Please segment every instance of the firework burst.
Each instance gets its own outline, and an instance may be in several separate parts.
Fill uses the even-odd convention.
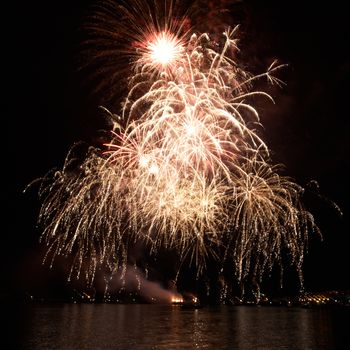
[[[137,1],[117,7],[119,11],[126,19],[113,28],[115,19],[100,27],[102,19],[113,19],[112,2],[108,1],[97,9],[95,19],[89,28],[111,40],[126,32],[130,35],[122,41],[132,53],[128,91],[110,140],[104,146],[104,150],[89,149],[83,161],[73,169],[74,151],[68,156],[63,170],[45,178],[40,193],[43,199],[39,220],[45,226],[42,237],[48,246],[47,255],[53,260],[58,255],[74,255],[71,273],[79,276],[82,270],[91,283],[97,268],[105,264],[113,272],[128,265],[128,252],[130,245],[141,242],[154,255],[167,248],[176,251],[181,262],[190,255],[190,261],[194,261],[200,275],[205,268],[208,255],[220,261],[232,260],[239,282],[249,277],[261,279],[263,273],[281,260],[282,249],[290,252],[292,264],[300,271],[309,230],[317,230],[311,214],[303,209],[300,200],[303,189],[288,178],[280,175],[278,166],[271,165],[268,147],[259,134],[260,121],[258,111],[250,102],[254,95],[272,101],[271,95],[254,89],[255,80],[266,78],[270,83],[280,85],[281,81],[275,75],[283,66],[273,62],[266,72],[255,76],[243,70],[236,61],[237,43],[237,28],[225,30],[219,42],[214,41],[209,33],[197,33],[184,30],[187,17],[179,18],[175,16],[173,3],[159,12],[147,3],[146,15],[140,10],[144,4]],[[132,21],[146,26],[137,25],[129,32]]]

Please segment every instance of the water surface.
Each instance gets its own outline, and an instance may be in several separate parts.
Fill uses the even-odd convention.
[[[21,317],[11,325],[10,348],[31,349],[193,349],[267,349],[293,349],[298,350],[315,349],[350,349],[349,337],[350,327],[349,308],[319,308],[313,309],[278,307],[232,306],[207,307],[193,310],[184,310],[177,306],[155,305],[84,304],[58,304],[46,305],[26,305],[16,316]]]

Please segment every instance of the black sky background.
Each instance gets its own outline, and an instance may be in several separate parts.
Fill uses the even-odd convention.
[[[274,91],[276,105],[261,105],[261,119],[264,126],[264,138],[272,150],[274,160],[286,164],[286,174],[291,176],[304,187],[312,180],[318,181],[321,195],[337,203],[344,213],[341,218],[328,202],[317,195],[313,186],[305,198],[323,233],[323,240],[311,238],[305,265],[305,285],[308,290],[350,289],[349,266],[349,217],[350,201],[348,159],[350,147],[349,109],[350,75],[349,22],[345,2],[337,1],[304,5],[304,1],[246,1],[239,7],[242,33],[241,48],[247,60],[248,69],[264,69],[275,58],[289,65],[282,75],[287,84],[282,90]],[[57,267],[52,270],[41,266],[42,253],[38,241],[40,230],[35,226],[40,203],[34,190],[23,195],[25,186],[54,167],[61,167],[68,151],[75,142],[83,140],[96,145],[98,130],[105,125],[97,109],[99,102],[97,96],[89,95],[89,85],[84,83],[85,76],[77,72],[77,60],[81,35],[78,30],[90,1],[44,1],[16,2],[3,14],[6,18],[4,31],[6,47],[2,55],[5,62],[2,67],[4,76],[2,117],[6,128],[6,151],[2,166],[5,210],[5,224],[1,236],[1,294],[5,295],[61,288],[63,272]]]

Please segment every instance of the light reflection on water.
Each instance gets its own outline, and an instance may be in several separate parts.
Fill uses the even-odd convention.
[[[217,349],[280,349],[346,349],[345,339],[347,330],[343,322],[348,322],[349,309],[303,309],[303,308],[231,306],[207,307],[194,310],[185,310],[176,306],[148,305],[86,304],[61,304],[59,305],[33,305],[28,309],[27,317],[22,326],[24,332],[17,341],[22,349]]]

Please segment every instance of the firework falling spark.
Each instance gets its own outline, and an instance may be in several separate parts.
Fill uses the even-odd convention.
[[[259,134],[259,113],[249,101],[255,96],[273,100],[266,92],[254,90],[254,81],[265,78],[271,83],[282,84],[275,75],[283,66],[274,61],[265,73],[255,76],[241,69],[234,54],[237,50],[237,28],[225,30],[221,42],[215,42],[209,33],[190,33],[182,30],[185,19],[173,20],[174,7],[170,6],[160,22],[139,12],[142,3],[137,1],[118,9],[126,16],[128,24],[140,16],[142,24],[146,21],[145,34],[139,30],[131,32],[129,38],[135,50],[128,87],[128,92],[117,124],[102,152],[90,148],[77,170],[71,167],[75,159],[73,150],[68,156],[63,170],[45,178],[40,192],[43,202],[40,213],[40,220],[44,227],[42,238],[48,245],[47,256],[54,260],[57,255],[74,255],[71,273],[79,277],[82,270],[91,283],[97,268],[105,264],[113,271],[127,269],[129,246],[140,241],[154,255],[165,249],[175,250],[182,262],[188,257],[197,267],[199,275],[205,270],[207,258],[211,256],[220,261],[232,260],[239,282],[252,275],[260,280],[265,270],[270,270],[275,263],[281,263],[282,248],[292,256],[291,262],[300,271],[309,231],[317,229],[311,214],[303,209],[300,200],[303,189],[288,178],[279,175],[278,167],[271,165],[268,147]],[[98,22],[106,12],[110,20],[110,1],[98,9]],[[118,34],[108,26],[108,30],[98,26],[93,28],[111,38]],[[157,11],[147,3],[148,16]],[[128,29],[123,21],[117,28]]]

